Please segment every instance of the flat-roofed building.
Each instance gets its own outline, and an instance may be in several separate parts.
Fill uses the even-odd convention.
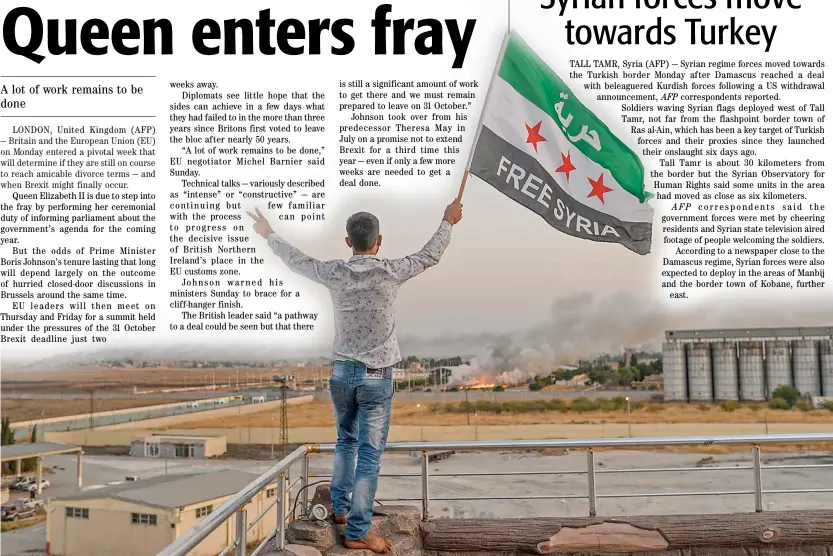
[[[197,436],[155,434],[131,439],[130,455],[136,457],[180,458],[201,459],[222,455],[226,453],[227,445],[225,436]]]
[[[211,473],[166,475],[100,487],[91,487],[73,494],[49,500],[47,504],[47,541],[48,553],[53,556],[153,556],[255,479],[256,475],[234,470],[225,470]],[[230,519],[201,543],[189,556],[213,556],[220,553],[235,538],[234,519]],[[272,532],[277,519],[277,505],[273,505],[266,514],[249,532],[247,543],[260,541]],[[250,521],[263,512],[276,500],[277,488],[273,487],[259,492],[245,508]]]

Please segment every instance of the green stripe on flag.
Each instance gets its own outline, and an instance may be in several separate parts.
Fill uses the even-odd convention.
[[[644,190],[644,168],[636,154],[631,150],[592,112],[580,102],[564,83],[526,44],[517,34],[512,33],[507,43],[505,53],[498,72],[499,77],[509,83],[516,91],[549,115],[564,131],[573,144],[585,155],[608,170],[623,189],[643,202],[654,196]],[[562,107],[559,114],[555,107],[561,103]]]

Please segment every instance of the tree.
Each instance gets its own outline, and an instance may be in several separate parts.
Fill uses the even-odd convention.
[[[574,378],[578,374],[582,374],[576,370],[558,369],[553,373],[556,380],[559,381],[568,381]]]
[[[800,392],[791,386],[783,385],[775,389],[772,394],[772,399],[779,398],[784,400],[790,408],[794,407],[801,396]]]
[[[9,417],[3,417],[1,422],[2,426],[0,430],[0,444],[4,446],[14,444],[14,432],[10,426],[10,421]],[[4,471],[11,471],[14,464],[14,461],[8,464],[4,464]]]
[[[621,386],[628,386],[634,381],[635,375],[634,369],[631,367],[620,367],[616,372],[616,383]]]
[[[595,383],[603,386],[615,381],[617,377],[616,371],[607,366],[596,366],[591,368],[587,372],[588,378]]]
[[[14,444],[14,433],[10,426],[10,418],[5,416],[2,420],[2,428],[0,431],[0,445],[9,445]]]
[[[25,472],[31,471],[36,469],[37,465],[37,458],[30,458],[22,460],[22,471]],[[29,441],[32,443],[37,442],[37,424],[35,424],[31,430]]]

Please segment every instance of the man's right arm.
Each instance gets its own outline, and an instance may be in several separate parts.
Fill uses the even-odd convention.
[[[332,272],[338,261],[319,261],[307,255],[287,242],[281,236],[273,232],[267,236],[268,245],[276,255],[294,272],[321,284],[326,285],[329,283],[332,277]]]
[[[256,208],[255,213],[247,212],[254,222],[254,229],[257,234],[266,239],[270,248],[292,271],[324,285],[328,285],[333,279],[334,272],[339,265],[341,261],[332,261],[322,262],[307,255],[284,240],[281,236],[274,232],[265,216]]]
[[[432,266],[438,264],[451,239],[452,226],[462,218],[462,204],[456,201],[447,207],[442,221],[438,229],[422,249],[413,254],[400,259],[392,260],[391,264],[394,272],[399,281],[404,282],[416,276]]]

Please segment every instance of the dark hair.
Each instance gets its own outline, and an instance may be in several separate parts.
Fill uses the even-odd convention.
[[[354,249],[358,251],[369,251],[374,244],[379,234],[379,220],[373,215],[366,212],[360,212],[353,215],[347,220],[346,229],[347,234],[350,239]]]

